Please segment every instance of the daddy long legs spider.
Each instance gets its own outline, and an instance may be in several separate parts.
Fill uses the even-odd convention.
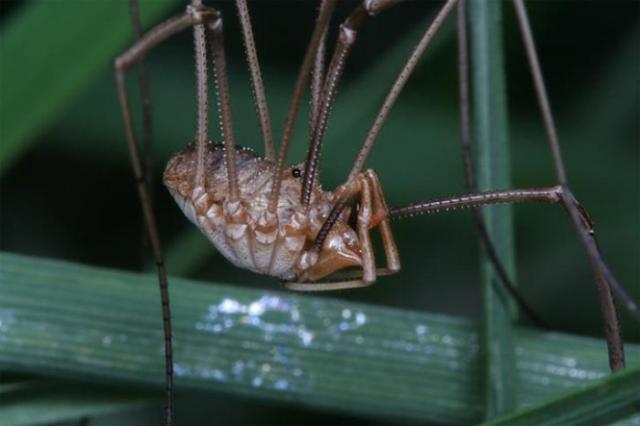
[[[178,31],[194,26],[198,93],[198,120],[196,142],[172,159],[165,173],[165,183],[187,216],[202,229],[227,258],[237,265],[285,280],[285,286],[298,290],[337,289],[369,285],[376,280],[376,264],[369,238],[369,229],[380,226],[387,266],[382,273],[397,272],[401,264],[387,219],[426,212],[444,205],[450,207],[524,201],[562,203],[567,210],[584,243],[598,283],[608,332],[612,369],[621,369],[624,363],[616,316],[607,285],[616,283],[591,237],[591,222],[571,194],[560,157],[555,155],[557,184],[541,189],[528,189],[450,198],[429,204],[417,203],[404,208],[387,209],[379,180],[372,171],[362,172],[368,149],[361,151],[348,179],[333,192],[321,192],[317,182],[320,149],[337,87],[340,82],[350,45],[369,14],[375,14],[394,5],[395,1],[368,2],[348,16],[337,39],[337,49],[333,51],[331,41],[326,45],[329,61],[327,67],[312,65],[334,2],[324,2],[297,85],[299,92],[307,86],[310,75],[325,75],[316,90],[312,89],[311,142],[306,161],[300,166],[285,168],[287,148],[293,125],[284,124],[283,139],[277,159],[271,144],[269,116],[266,109],[261,109],[261,125],[267,159],[233,146],[231,113],[222,29],[221,13],[194,0],[185,13],[153,29],[118,58],[115,65],[121,105],[139,191],[152,246],[159,269],[162,288],[166,288],[164,266],[141,160],[135,141],[124,77],[126,70],[149,53],[150,49]],[[207,42],[213,50],[224,145],[208,145],[207,76]],[[539,71],[522,3],[516,2],[520,27],[525,35],[528,58],[531,63],[552,149],[556,150],[555,133]],[[408,67],[413,67],[440,25],[456,6],[456,1],[448,1],[439,11]],[[168,364],[168,402],[171,393],[170,330],[167,294],[163,298]],[[354,279],[340,279],[336,282],[317,282],[348,266],[355,266],[359,270]],[[258,99],[262,97],[257,61],[252,57],[252,73]],[[380,128],[393,104],[393,99],[384,105],[374,127]],[[399,78],[394,88],[398,94],[412,70],[405,68],[406,75]],[[375,129],[367,140],[371,142],[378,136]],[[167,404],[167,420],[171,420],[171,405]],[[295,114],[289,114],[286,122],[291,123]],[[251,44],[251,37],[245,36],[245,43]],[[251,24],[244,23],[245,35]]]

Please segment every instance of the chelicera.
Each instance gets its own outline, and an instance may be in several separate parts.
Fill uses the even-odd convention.
[[[135,139],[124,78],[125,70],[142,60],[151,49],[178,32],[193,27],[196,68],[197,104],[197,129],[194,142],[173,156],[165,169],[163,180],[179,207],[225,257],[236,266],[278,278],[290,289],[306,291],[334,290],[371,285],[381,275],[400,271],[400,258],[390,225],[391,218],[500,203],[529,202],[560,203],[567,211],[585,247],[599,287],[607,327],[612,369],[623,368],[624,358],[610,287],[620,295],[620,287],[602,259],[594,240],[590,219],[574,198],[567,183],[524,6],[521,0],[514,1],[555,162],[558,181],[553,187],[479,193],[474,191],[472,174],[468,173],[472,194],[418,203],[391,209],[387,206],[380,181],[374,170],[364,168],[365,161],[390,111],[421,56],[446,18],[457,4],[458,12],[461,64],[465,63],[464,0],[447,0],[429,26],[390,90],[345,182],[330,192],[323,189],[319,182],[320,150],[342,73],[359,31],[368,19],[395,5],[399,0],[366,0],[359,4],[341,25],[334,50],[327,67],[324,60],[328,26],[336,0],[321,1],[318,17],[295,85],[278,153],[274,147],[272,128],[246,1],[236,0],[250,70],[264,145],[264,155],[236,145],[233,134],[223,36],[222,15],[216,10],[202,4],[202,0],[192,0],[185,12],[153,28],[116,59],[115,70],[126,133],[150,241],[157,263],[162,294],[167,374],[167,424],[172,420],[172,367],[171,330],[166,273],[140,154]],[[311,133],[306,161],[302,164],[287,167],[287,157],[297,115],[306,87],[311,84]],[[208,113],[207,44],[212,50],[223,142],[219,144],[211,142],[208,135]],[[370,234],[372,229],[378,229],[382,240],[385,260],[383,267],[377,266]],[[468,129],[468,113],[464,107],[467,95],[461,83],[462,127]],[[480,229],[486,246],[491,250],[491,244],[479,219]],[[506,274],[501,273],[507,287],[516,296]],[[492,255],[496,268],[501,271],[500,259]]]

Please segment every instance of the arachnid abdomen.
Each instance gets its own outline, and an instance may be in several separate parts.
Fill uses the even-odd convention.
[[[191,144],[171,158],[164,172],[164,183],[187,217],[196,224],[222,254],[235,265],[286,280],[318,278],[348,266],[361,266],[359,242],[356,233],[342,221],[338,221],[332,229],[320,253],[313,251],[311,246],[331,208],[334,196],[318,187],[314,188],[309,209],[305,210],[300,206],[301,175],[296,167],[285,169],[275,217],[267,211],[276,165],[272,162],[259,156],[251,149],[236,147],[235,160],[238,173],[238,187],[241,200],[234,202],[229,201],[229,185],[223,145],[208,143],[205,157],[205,188],[195,187],[195,179],[197,155],[195,145]]]

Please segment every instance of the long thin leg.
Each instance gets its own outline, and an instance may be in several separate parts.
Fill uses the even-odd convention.
[[[362,252],[363,270],[362,280],[369,283],[373,283],[376,279],[375,260],[373,249],[369,233],[369,224],[372,218],[372,210],[371,189],[369,183],[363,175],[359,180],[360,202],[359,208],[357,214],[357,221],[356,226],[361,247]]]
[[[323,33],[327,27],[337,0],[323,0],[320,9],[319,15],[314,28],[311,39],[304,57],[294,88],[289,109],[283,130],[282,138],[276,168],[275,178],[270,196],[268,208],[269,212],[275,215],[282,181],[282,172],[286,164],[288,153],[288,149],[290,144],[297,115],[304,90],[308,80],[311,67],[319,44]]]
[[[262,135],[265,147],[265,158],[271,160],[275,160],[275,153],[272,129],[268,107],[262,78],[260,70],[248,8],[246,0],[236,0],[237,9],[241,24],[245,48],[252,78],[252,82],[258,115],[260,123]]]
[[[452,210],[477,207],[497,204],[533,202],[542,203],[556,203],[561,201],[563,189],[559,186],[547,188],[495,191],[472,194],[446,198],[429,200],[424,202],[414,203],[402,207],[389,209],[389,218],[412,217],[416,215],[434,213]]]
[[[459,83],[461,143],[465,178],[470,193],[476,193],[478,189],[473,168],[471,153],[470,119],[469,106],[469,91],[468,54],[466,24],[465,0],[459,0],[457,10],[458,69]],[[474,220],[484,248],[503,284],[511,296],[518,304],[522,312],[530,319],[532,323],[541,328],[549,328],[545,321],[533,310],[520,294],[497,253],[495,246],[491,240],[483,217],[479,208],[473,208]]]
[[[312,282],[314,283],[287,282],[283,283],[283,286],[291,290],[311,292],[330,291],[349,289],[365,287],[371,285],[371,283],[360,279],[352,280],[330,282]]]
[[[388,209],[377,174],[372,170],[367,170],[365,173],[372,189],[373,206],[373,216],[371,226],[378,223],[385,253],[387,266],[390,272],[395,272],[400,270],[400,259],[398,250],[391,229],[388,216]]]
[[[615,289],[621,298],[626,298],[626,306],[635,305],[609,270],[605,263],[599,250],[593,234],[593,230],[586,227],[576,201],[569,188],[559,146],[556,130],[533,39],[525,6],[522,0],[514,0],[517,17],[531,71],[537,97],[544,123],[558,181],[563,188],[562,197],[562,202],[570,217],[587,254],[596,282],[601,309],[605,326],[605,334],[608,346],[610,367],[613,372],[624,368],[625,363],[623,343],[615,304],[611,292],[611,288]],[[635,312],[638,317],[638,311],[636,306]]]
[[[232,126],[231,105],[229,95],[226,61],[224,48],[223,27],[222,17],[218,13],[215,19],[206,23],[207,32],[209,36],[212,48],[216,78],[216,87],[218,95],[220,109],[219,113],[220,117],[225,149],[225,159],[227,170],[227,176],[229,187],[229,200],[232,204],[240,199],[239,195],[238,181],[235,157],[235,146]]]
[[[194,48],[196,71],[196,89],[197,105],[196,138],[197,162],[194,188],[201,190],[206,189],[205,159],[206,145],[208,141],[208,81],[205,30],[203,24],[194,25],[193,37],[194,35]],[[201,6],[200,0],[193,1],[193,6]]]
[[[335,97],[337,86],[341,74],[348,54],[355,41],[356,29],[364,21],[359,16],[366,16],[363,8],[359,7],[356,11],[361,13],[355,16],[358,17],[350,27],[347,22],[341,26],[338,38],[338,46],[329,66],[320,99],[309,146],[305,163],[301,196],[301,203],[305,208],[309,205],[312,189],[317,177],[321,146],[326,129],[330,111]]]
[[[394,219],[451,210],[469,208],[495,204],[532,202],[545,203],[560,203],[562,198],[562,190],[560,186],[547,188],[512,190],[487,192],[433,200],[412,204],[402,207],[389,210],[385,219]],[[314,242],[314,249],[318,244],[319,239],[323,241],[340,212],[350,198],[359,191],[371,191],[371,186],[366,179],[362,179],[367,185],[359,184],[355,186],[351,185],[347,188],[332,210]],[[287,288],[303,291],[320,291],[358,287],[366,285],[370,282],[363,267],[363,279],[357,280],[322,283],[284,283]],[[367,226],[374,222],[375,214],[366,215],[362,218],[358,217],[358,227],[367,220]],[[364,204],[368,201],[363,197],[360,202]],[[359,228],[359,237],[362,241],[361,228]],[[391,268],[382,272],[395,272]],[[582,220],[588,221],[588,217]],[[363,174],[358,177],[363,178]],[[369,244],[369,240],[365,239]]]
[[[447,16],[455,5],[456,0],[447,0],[447,1],[426,31],[424,35],[412,53],[408,61],[398,76],[395,82],[387,96],[370,130],[350,172],[348,180],[360,173],[377,137],[382,129],[390,111],[418,62],[420,58]]]
[[[171,18],[151,29],[146,34],[119,56],[115,59],[114,66],[116,74],[123,72],[133,65],[149,51],[170,37],[183,30],[211,18],[210,14],[202,13],[193,13],[190,7],[187,12]]]
[[[202,21],[208,17],[204,14],[196,14],[189,10],[184,14],[170,19],[152,29],[115,60],[114,66],[119,102],[121,107],[127,141],[135,179],[144,218],[146,228],[157,268],[162,307],[165,357],[166,389],[165,423],[170,426],[173,416],[173,359],[171,318],[167,276],[162,249],[155,219],[151,205],[150,192],[145,180],[138,146],[134,134],[124,75],[127,69],[135,63],[154,47],[171,36]]]
[[[386,98],[380,111],[360,151],[349,176],[346,182],[353,181],[359,175],[365,160],[390,110],[420,58],[444,20],[455,4],[457,0],[448,0],[428,28],[418,45],[414,50]],[[339,38],[332,64],[327,74],[322,101],[315,132],[308,151],[301,199],[302,203],[308,202],[316,173],[315,169],[319,161],[320,138],[317,130],[326,124],[326,118],[331,105],[331,98],[331,82],[332,76],[334,80],[333,91],[343,67],[345,55],[351,44],[343,45]],[[343,26],[342,31],[346,27],[350,31],[343,31],[340,35],[355,37],[353,31],[361,26],[364,21],[363,10],[366,11],[366,6],[362,5],[352,13]],[[336,203],[317,237],[314,245],[321,244],[329,230],[346,205],[343,200]],[[397,1],[387,1],[380,4],[383,9],[394,5]],[[351,18],[351,23],[348,28],[346,24]]]
[[[309,122],[310,132],[310,138],[312,135],[319,112],[321,97],[321,92],[324,80],[324,66],[326,46],[327,30],[325,30],[322,36],[316,53],[312,72],[310,112]]]
[[[142,105],[143,132],[142,155],[143,174],[148,188],[153,188],[152,157],[153,133],[152,123],[150,90],[147,70],[144,58],[141,58],[137,65],[138,79],[138,84]],[[142,36],[141,22],[140,21],[138,0],[129,0],[129,8],[132,28],[135,41],[139,40]],[[149,245],[147,233],[144,223],[144,218],[141,216],[140,255],[141,265],[143,262],[149,249]],[[150,191],[150,201],[153,208],[153,191]]]
[[[362,271],[349,271],[344,273],[340,273],[340,278],[335,281],[305,282],[284,282],[283,286],[288,289],[297,291],[312,292],[319,292],[341,290],[359,288],[370,286],[374,283],[363,279],[362,278],[363,274]],[[375,273],[376,276],[384,276],[393,274],[396,272],[387,268],[376,268]],[[355,278],[356,279],[349,279],[347,278]]]
[[[142,106],[143,134],[143,172],[148,186],[152,187],[152,158],[151,153],[153,142],[152,111],[152,107],[149,81],[146,64],[143,56],[138,62],[138,83],[140,90]],[[139,7],[138,0],[129,0],[129,4],[134,40],[138,40],[142,37],[142,32],[139,14]]]
[[[318,179],[318,168],[322,143],[326,129],[331,109],[334,103],[338,83],[342,75],[347,58],[356,39],[358,32],[369,17],[377,14],[384,10],[397,4],[399,0],[380,0],[376,2],[364,1],[353,11],[341,25],[336,47],[329,66],[320,98],[319,106],[315,122],[313,123],[311,140],[307,153],[305,164],[301,196],[301,202],[304,207],[308,206],[314,182]]]

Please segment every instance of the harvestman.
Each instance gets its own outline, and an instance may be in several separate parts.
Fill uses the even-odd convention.
[[[339,81],[357,34],[368,18],[396,4],[399,0],[364,0],[341,25],[332,58],[325,72],[324,56],[327,30],[336,0],[322,0],[318,17],[295,85],[277,156],[246,1],[236,0],[265,148],[264,157],[234,144],[223,38],[222,16],[215,9],[203,5],[201,0],[192,0],[185,12],[160,24],[141,37],[136,0],[130,0],[136,43],[115,60],[115,72],[127,139],[148,235],[157,266],[162,300],[166,363],[166,424],[172,423],[172,365],[171,322],[166,272],[149,193],[148,161],[143,165],[133,129],[125,82],[125,71],[139,62],[144,111],[145,151],[149,148],[151,130],[144,57],[151,49],[178,32],[193,26],[196,67],[197,99],[197,129],[195,141],[170,159],[164,174],[164,182],[184,213],[211,241],[220,252],[235,265],[279,278],[291,290],[316,291],[368,286],[379,276],[400,271],[400,260],[389,222],[392,218],[500,203],[530,202],[559,203],[565,208],[586,250],[595,277],[603,313],[611,367],[614,371],[624,367],[624,355],[612,290],[625,302],[625,306],[637,317],[637,307],[625,294],[603,261],[595,242],[589,217],[572,195],[567,182],[556,134],[526,13],[522,0],[514,2],[556,170],[557,185],[552,187],[477,193],[469,157],[469,128],[467,63],[464,0],[447,0],[430,25],[388,94],[346,181],[333,191],[323,191],[318,183],[320,150]],[[472,194],[418,203],[390,210],[387,206],[378,177],[373,170],[363,170],[364,163],[391,109],[422,54],[457,2],[458,9],[458,35],[462,136],[467,181]],[[311,83],[311,136],[306,161],[300,165],[287,167],[287,155],[297,115],[305,88]],[[212,144],[208,137],[207,40],[211,47],[219,102],[223,144]],[[506,287],[524,309],[528,309],[515,290],[494,250],[481,217],[476,209],[478,228],[486,248]],[[387,266],[377,269],[370,237],[371,228],[380,228]],[[358,269],[347,279],[330,279],[333,274],[349,267]]]

